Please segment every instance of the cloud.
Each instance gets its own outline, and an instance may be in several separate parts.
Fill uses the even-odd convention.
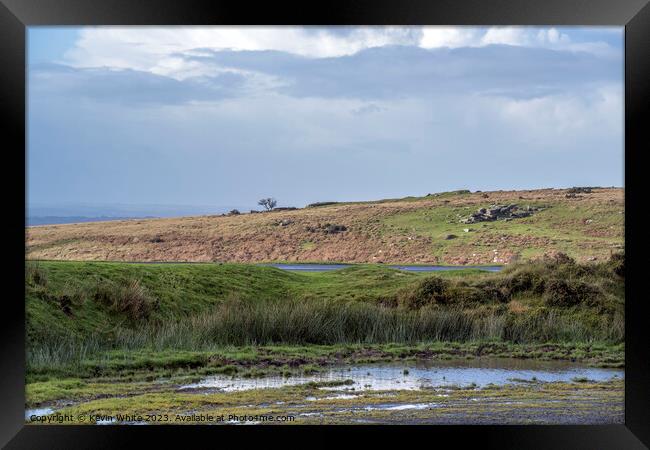
[[[347,98],[371,102],[378,100],[421,98],[455,95],[477,95],[523,99],[563,94],[582,95],[602,83],[622,82],[622,55],[617,64],[591,54],[503,45],[490,45],[485,47],[473,47],[424,49],[413,46],[388,46],[366,49],[347,56],[332,58],[310,58],[279,51],[219,51],[201,48],[171,55],[170,59],[178,60],[177,67],[202,67],[195,74],[179,77],[155,74],[145,70],[103,68],[78,68],[53,64],[33,66],[30,70],[30,86],[36,96],[61,95],[99,100],[107,102],[168,104],[218,101],[228,98],[240,98],[278,94],[297,97]],[[358,113],[374,112],[364,106]]]
[[[425,26],[423,29],[423,35],[419,45],[423,48],[432,48],[447,47],[452,48],[476,45],[479,41],[483,30],[473,27],[455,27],[433,26]]]
[[[392,197],[460,188],[487,189],[545,186],[622,184],[623,64],[620,34],[603,31],[547,28],[401,27],[211,28],[191,27],[145,28],[88,28],[61,64],[28,66],[29,201],[64,201],[211,204],[247,204],[264,195],[275,195],[288,205],[315,201]]]
[[[354,109],[351,111],[354,115],[361,116],[369,114],[378,113],[384,111],[384,108],[381,107],[376,104],[370,103],[369,104],[365,104],[359,107]]]
[[[497,113],[502,121],[511,125],[513,129],[518,130],[520,137],[548,141],[581,139],[588,135],[592,139],[600,137],[623,135],[623,90],[620,84],[612,83],[597,87],[590,91],[586,95],[578,96],[565,93],[549,97],[515,100],[503,102]]]
[[[433,98],[392,98],[370,102],[347,98],[293,97],[272,92],[262,96],[223,99],[218,102],[128,105],[95,101],[78,102],[75,97],[32,98],[29,105],[29,190],[32,201],[144,202],[206,204],[246,204],[264,195],[274,195],[285,203],[298,205],[325,199],[343,200],[387,197],[447,190],[453,188],[493,189],[548,186],[622,184],[622,98],[613,85],[585,98],[565,94],[537,99],[498,98],[468,94],[442,95]],[[372,113],[356,113],[370,109]]]
[[[368,100],[377,99],[431,96],[454,92],[519,97],[534,97],[569,91],[578,92],[591,83],[609,82],[622,79],[622,56],[617,63],[584,53],[577,54],[542,48],[529,48],[500,45],[479,48],[474,47],[423,49],[416,47],[391,46],[367,49],[345,57],[311,59],[280,52],[240,52],[203,50],[203,55],[188,57],[189,62],[199,62],[203,64],[262,74],[277,80],[276,91],[295,96],[348,97]]]
[[[178,67],[174,67],[179,61],[169,56],[199,48],[218,50],[250,51],[273,50],[314,58],[343,56],[353,54],[364,49],[387,45],[418,45],[423,33],[418,27],[333,27],[249,26],[213,26],[208,27],[101,27],[83,28],[74,48],[65,53],[65,62],[77,67],[100,67],[105,66],[145,70],[160,74],[172,75]]]
[[[615,41],[604,39],[606,29],[600,34],[589,36],[563,28],[517,27],[448,27],[440,26],[412,27],[372,26],[352,27],[348,26],[332,27],[259,26],[163,27],[82,27],[76,45],[65,53],[64,61],[57,61],[76,67],[103,67],[126,68],[179,78],[205,74],[205,67],[195,62],[191,64],[186,60],[177,56],[201,48],[217,51],[231,50],[238,51],[277,51],[310,58],[329,58],[353,55],[366,49],[397,45],[427,48],[440,48],[479,47],[494,44],[499,44],[586,52],[602,55],[613,55],[617,49]],[[617,39],[619,48],[623,40]]]
[[[183,103],[200,100],[205,101],[214,101],[242,94],[245,78],[242,74],[226,71],[209,76],[189,78],[182,81],[148,72],[129,69],[111,69],[107,68],[91,69],[80,69],[52,64],[34,66],[30,69],[29,78],[30,95],[41,99],[53,96],[68,98],[89,99],[105,102],[115,102],[125,104],[139,104],[144,103],[167,104]]]

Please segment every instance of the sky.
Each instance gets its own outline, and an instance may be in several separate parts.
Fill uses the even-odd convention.
[[[301,206],[313,202],[391,198],[460,189],[487,190],[582,186],[623,186],[623,28],[575,27],[28,27],[28,98],[27,207],[55,210],[65,204],[71,214],[78,214],[82,205],[101,209],[100,205],[148,205],[147,214],[155,215],[156,205],[216,207],[254,207],[260,197],[276,197],[279,206]]]

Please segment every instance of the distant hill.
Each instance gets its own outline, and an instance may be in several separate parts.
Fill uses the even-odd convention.
[[[27,257],[38,259],[151,261],[204,261],[259,262],[281,261],[375,263],[494,264],[508,263],[518,259],[532,259],[559,252],[565,253],[581,261],[605,260],[613,252],[622,251],[624,242],[624,191],[620,187],[481,192],[458,191],[368,202],[316,202],[307,208],[235,215],[215,215],[139,220],[114,220],[103,222],[37,226],[27,230]]]
[[[143,218],[155,218],[155,216],[139,217],[123,217],[101,216],[97,217],[77,216],[36,216],[36,217],[27,217],[27,225],[32,226],[58,224],[68,224],[90,222],[98,222],[118,220],[123,220]]]

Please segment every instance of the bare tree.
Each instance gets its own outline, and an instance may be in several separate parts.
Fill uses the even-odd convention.
[[[277,205],[277,201],[273,198],[264,198],[258,201],[258,205],[260,205],[264,207],[267,211],[271,211]]]

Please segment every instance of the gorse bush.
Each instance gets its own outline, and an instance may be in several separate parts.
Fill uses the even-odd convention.
[[[602,296],[602,292],[594,285],[580,281],[568,281],[564,279],[557,278],[549,280],[545,284],[543,298],[548,306],[568,307],[583,304],[595,305]]]
[[[426,306],[447,306],[470,307],[482,304],[493,304],[506,303],[519,296],[540,297],[548,307],[558,307],[593,306],[613,310],[616,306],[613,300],[624,285],[623,275],[624,259],[623,255],[614,255],[608,262],[590,265],[579,264],[562,253],[555,257],[533,262],[522,263],[507,267],[500,273],[472,279],[446,279],[436,275],[423,279],[413,286],[407,286],[397,294],[396,304],[411,309],[416,309]]]
[[[447,280],[437,277],[430,277],[419,283],[414,289],[409,287],[398,294],[398,304],[412,309],[420,308],[426,305],[437,304],[445,304],[449,302],[450,298],[448,292],[451,282]]]

